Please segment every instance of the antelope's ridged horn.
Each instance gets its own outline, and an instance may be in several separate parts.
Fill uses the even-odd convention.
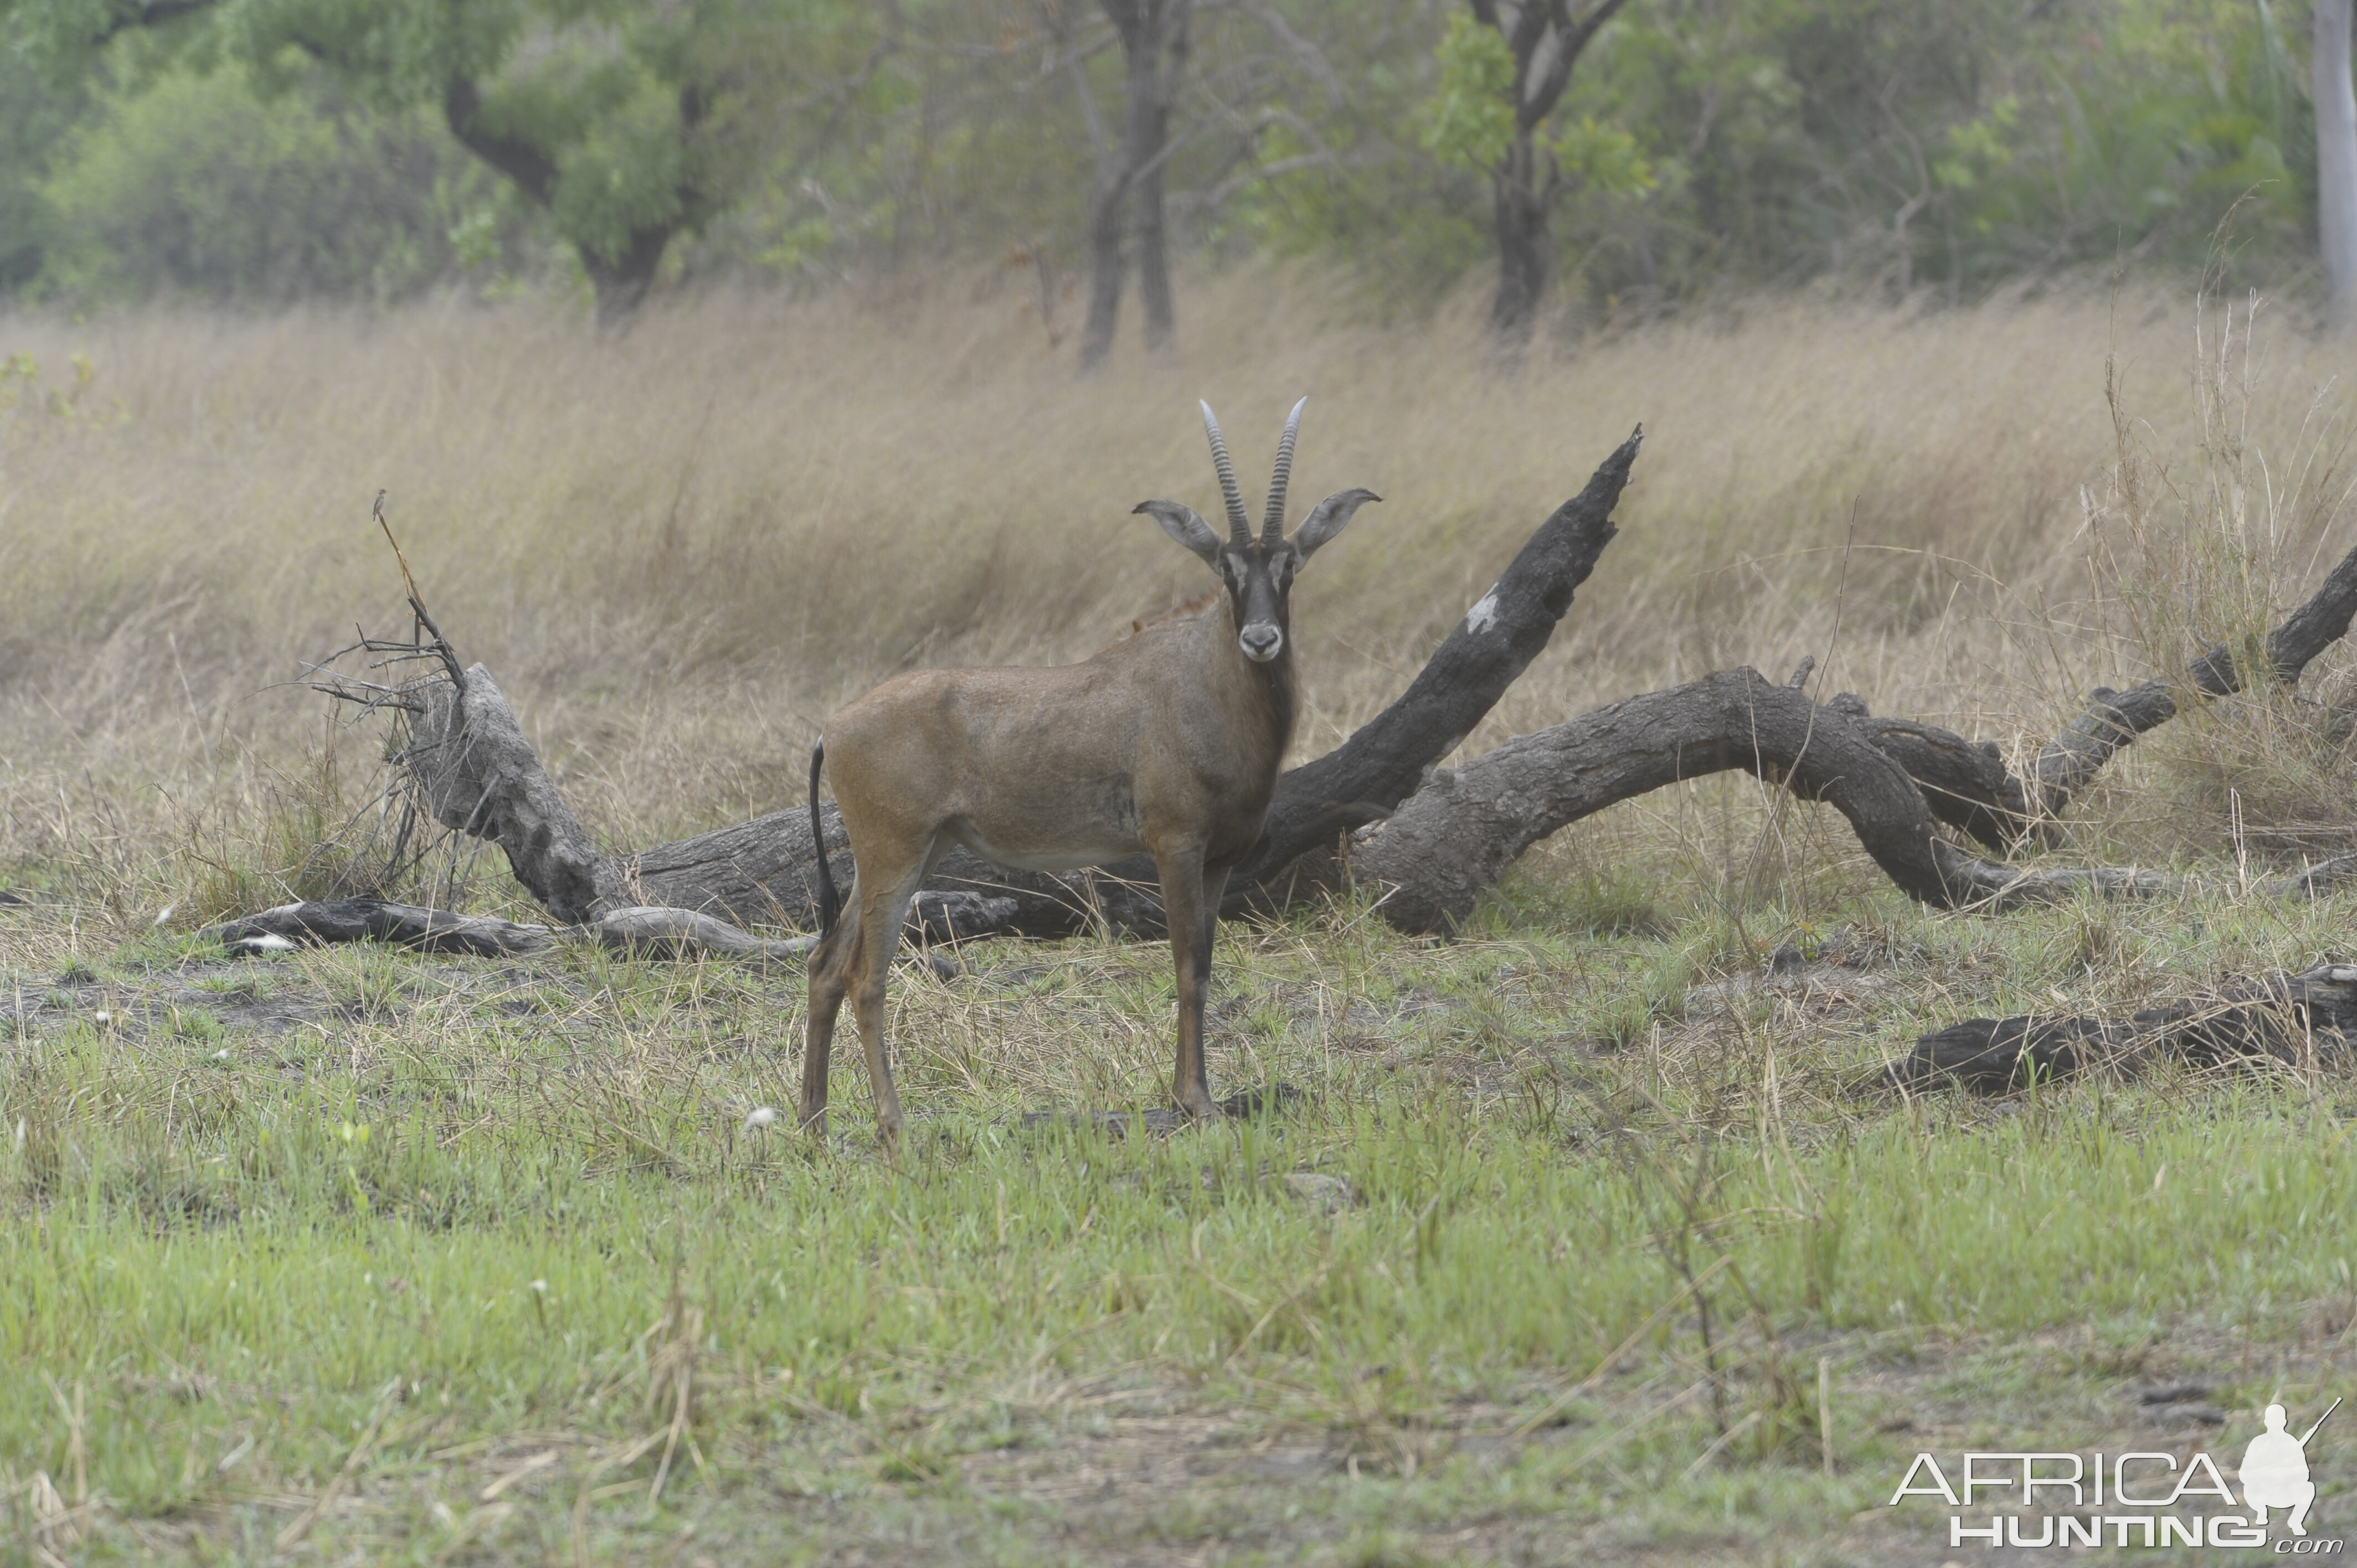
[[[1263,527],[1263,542],[1273,545],[1281,539],[1290,470],[1299,425],[1307,400],[1306,395],[1291,410],[1276,456]]]
[[[1251,542],[1250,526],[1235,470],[1212,410],[1206,401],[1200,403],[1217,472],[1222,488],[1231,527],[1231,542],[1240,544]]]

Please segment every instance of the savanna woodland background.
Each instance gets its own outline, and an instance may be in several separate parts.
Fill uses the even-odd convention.
[[[1448,941],[1399,935],[1365,889],[1222,931],[1211,1045],[1217,1091],[1285,1082],[1305,1094],[1286,1114],[1146,1138],[1068,1115],[1163,1103],[1173,1004],[1166,950],[1111,935],[979,942],[894,981],[909,1138],[879,1151],[856,1068],[840,1070],[832,1142],[791,1133],[802,996],[792,968],[626,959],[578,941],[504,961],[352,945],[231,961],[197,933],[231,914],[368,883],[384,733],[301,686],[306,660],[409,623],[376,492],[442,628],[492,670],[599,843],[627,849],[791,805],[826,712],[910,664],[1076,659],[1200,586],[1201,568],[1128,510],[1150,495],[1218,512],[1193,400],[1218,406],[1253,484],[1293,398],[1310,392],[1297,494],[1365,485],[1385,496],[1307,572],[1295,601],[1310,758],[1387,703],[1544,517],[1641,420],[1648,435],[1610,545],[1553,641],[1459,753],[1738,663],[1996,743],[2018,769],[2099,685],[2175,680],[2212,642],[2247,650],[2352,547],[2350,342],[2334,328],[2357,256],[2347,0],[5,0],[0,109],[0,1562],[1921,1563],[1949,1560],[1946,1510],[1884,1505],[1917,1450],[2142,1448],[2234,1459],[2273,1399],[2303,1428],[2348,1380],[2357,1296],[2357,1095],[2332,1055],[2222,1070],[2161,1062],[1995,1099],[1888,1083],[1916,1035],[1975,1014],[2126,1011],[2350,950],[2351,894],[2287,900],[2265,878],[2357,847],[2357,661],[2336,646],[2298,682],[2197,703],[2115,761],[2029,860],[2175,870],[2171,897],[1933,913],[1897,893],[1832,811],[1731,774],[1620,804],[1540,844]],[[498,857],[453,845],[381,892],[539,918]],[[2345,1529],[2357,1483],[2346,1416],[2312,1444],[2319,1539]]]

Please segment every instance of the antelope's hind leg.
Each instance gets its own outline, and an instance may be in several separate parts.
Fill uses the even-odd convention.
[[[911,902],[944,847],[934,835],[879,868],[871,893],[860,897],[857,913],[857,948],[846,973],[846,985],[865,1051],[876,1106],[879,1136],[888,1144],[896,1142],[904,1122],[889,1064],[885,1006],[887,983]]]
[[[839,916],[836,924],[808,960],[808,1010],[798,1124],[822,1139],[825,1136],[832,1042],[858,942],[859,923],[856,918]],[[861,906],[861,880],[855,872],[849,908],[856,912]]]

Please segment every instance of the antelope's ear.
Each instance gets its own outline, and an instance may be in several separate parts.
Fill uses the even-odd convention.
[[[1219,537],[1195,511],[1183,504],[1166,500],[1147,500],[1134,508],[1134,514],[1150,514],[1171,538],[1200,557],[1217,571],[1221,544]]]
[[[1293,542],[1303,561],[1346,527],[1361,505],[1383,499],[1372,492],[1362,489],[1354,489],[1329,496],[1320,502],[1295,533]]]

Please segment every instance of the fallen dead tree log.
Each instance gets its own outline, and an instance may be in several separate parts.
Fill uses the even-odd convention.
[[[1913,1090],[1953,1085],[1983,1093],[2008,1092],[2098,1069],[2134,1070],[2166,1058],[2197,1067],[2273,1061],[2305,1069],[2346,1067],[2357,1040],[2357,966],[2324,964],[2301,972],[2225,985],[2198,995],[2136,1012],[2126,1020],[2036,1015],[1969,1019],[1920,1037],[1910,1055],[1889,1069],[1891,1081]]]
[[[620,907],[671,908],[736,924],[807,926],[816,918],[818,854],[828,854],[838,884],[850,882],[848,845],[832,805],[823,808],[819,843],[800,806],[688,839],[624,854],[597,855],[589,832],[565,805],[490,671],[479,663],[462,671],[412,592],[422,635],[414,644],[362,642],[357,648],[393,660],[430,660],[436,673],[393,686],[326,672],[314,683],[337,699],[398,712],[406,728],[393,757],[436,823],[501,846],[518,880],[562,922],[580,925]],[[1605,460],[1585,488],[1544,521],[1494,585],[1440,644],[1405,693],[1330,754],[1282,777],[1260,848],[1231,879],[1230,909],[1280,902],[1310,883],[1278,886],[1294,861],[1394,809],[1482,718],[1546,643],[1617,530],[1611,519],[1642,441],[1640,429]],[[1047,938],[1105,927],[1150,933],[1161,929],[1162,909],[1150,859],[1059,875],[1005,870],[957,848],[946,855],[920,897],[910,924],[938,938],[1004,931]]]
[[[2177,890],[2176,879],[2132,869],[2020,868],[1971,855],[1938,833],[1943,822],[2003,854],[2021,843],[2063,795],[2012,776],[1996,746],[1908,719],[1874,715],[1850,693],[1821,704],[1744,669],[1634,699],[1513,741],[1447,774],[1432,772],[1538,654],[1617,531],[1611,519],[1642,439],[1640,430],[1609,456],[1581,492],[1553,513],[1437,650],[1401,697],[1332,752],[1282,777],[1260,846],[1231,879],[1227,912],[1275,908],[1355,878],[1386,887],[1385,916],[1410,931],[1448,930],[1530,843],[1598,809],[1675,780],[1739,768],[1842,809],[1877,864],[1910,895],[1940,908],[1975,903],[1999,908],[2089,891],[2137,897]],[[500,843],[520,881],[564,923],[587,926],[623,909],[666,926],[642,950],[732,950],[714,930],[813,922],[822,854],[845,885],[852,870],[839,817],[825,806],[816,840],[802,807],[627,854],[600,855],[541,764],[489,670],[463,669],[415,600],[421,635],[413,644],[361,643],[369,651],[435,661],[440,673],[390,687],[330,674],[317,683],[337,698],[399,710],[406,733],[393,755],[432,819],[452,832]],[[911,914],[911,930],[939,940],[1006,932],[1049,938],[1097,928],[1157,933],[1163,913],[1150,860],[1058,875],[1004,870],[959,849],[944,857]],[[2272,670],[2287,681],[2347,628],[2357,604],[2357,550],[2268,641]],[[2357,857],[2279,880],[2278,891],[2315,893],[2357,874]],[[2197,666],[2197,689],[2233,690],[2233,661],[2216,649]],[[2070,777],[2082,785],[2126,739]],[[1345,851],[1346,833],[1381,823]]]
[[[2131,868],[2023,868],[1975,857],[1941,835],[1925,791],[1847,711],[1813,702],[1794,685],[1777,685],[1747,667],[1630,699],[1510,742],[1434,779],[1394,814],[1362,835],[1350,854],[1353,876],[1382,891],[1383,913],[1393,925],[1412,933],[1452,930],[1530,845],[1586,816],[1674,782],[1728,770],[1742,770],[1840,811],[1879,868],[1908,895],[1936,908],[1979,904],[1998,908],[2090,893],[2147,897],[2179,891],[2179,879]],[[2357,875],[2357,856],[2265,884],[2270,893],[2313,894]]]

